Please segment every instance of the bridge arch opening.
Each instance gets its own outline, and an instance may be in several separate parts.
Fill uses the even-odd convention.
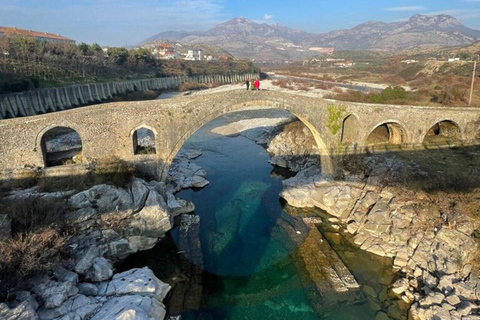
[[[349,145],[353,145],[357,140],[358,118],[354,115],[352,114],[344,118],[342,128],[341,140],[342,144]]]
[[[407,134],[405,129],[399,124],[395,122],[386,122],[376,127],[368,136],[366,141],[366,145],[384,145],[391,144],[395,145],[402,144],[407,142]]]
[[[331,153],[321,133],[316,130],[315,126],[306,119],[298,115],[288,107],[278,102],[265,100],[253,100],[224,108],[219,112],[208,115],[199,123],[182,134],[182,138],[176,142],[175,146],[171,151],[169,155],[165,160],[165,166],[163,167],[160,175],[162,180],[166,179],[170,170],[174,159],[189,138],[197,131],[201,128],[208,125],[222,116],[229,115],[240,112],[254,112],[266,110],[287,112],[293,121],[299,121],[305,129],[313,137],[312,142],[316,151],[316,155],[319,159],[318,167],[324,175],[334,175],[334,167]],[[269,120],[265,121],[257,128],[244,129],[246,135],[249,135],[257,130],[263,130],[262,127],[268,126]],[[261,138],[261,142],[256,142],[260,144],[268,144],[263,140],[266,138]],[[239,133],[230,132],[228,128],[229,135],[239,135]],[[304,156],[304,153],[299,156]],[[242,122],[243,120],[238,121]]]
[[[64,165],[77,164],[82,162],[82,141],[80,136],[77,131],[68,127],[59,126],[50,129],[44,133],[41,139],[41,148],[45,167],[51,167]]]
[[[424,144],[439,144],[460,141],[462,138],[460,127],[456,123],[450,120],[444,120],[437,123],[430,128],[426,134],[423,141]]]
[[[141,126],[140,128],[134,129],[132,135],[133,151],[134,155],[147,155],[156,154],[156,135],[153,129],[146,126]]]

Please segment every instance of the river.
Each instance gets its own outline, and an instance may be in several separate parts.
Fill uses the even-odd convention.
[[[243,119],[258,117],[277,117],[287,112],[279,110],[265,110],[234,113],[220,117],[201,128],[185,143],[184,148],[202,149],[203,154],[193,161],[206,170],[210,185],[200,190],[184,190],[177,195],[193,202],[196,207],[195,212],[200,218],[199,238],[201,245],[202,265],[192,267],[193,262],[174,246],[179,242],[179,228],[171,230],[171,239],[164,240],[152,250],[134,255],[126,260],[118,269],[149,266],[161,280],[181,286],[192,292],[179,292],[174,289],[166,304],[171,314],[180,314],[182,319],[247,319],[251,320],[286,319],[375,320],[375,312],[365,298],[353,304],[337,304],[319,312],[318,308],[313,308],[308,293],[314,290],[314,286],[299,275],[295,258],[296,248],[289,245],[285,234],[279,231],[279,220],[288,214],[279,198],[283,177],[273,172],[273,168],[268,162],[269,156],[265,148],[242,136],[222,136],[210,132],[213,128]],[[202,270],[201,279],[192,284],[192,278],[198,269]],[[184,300],[180,303],[171,299]]]

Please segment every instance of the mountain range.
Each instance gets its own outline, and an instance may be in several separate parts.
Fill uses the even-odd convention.
[[[208,44],[220,47],[240,59],[254,59],[258,61],[275,61],[304,59],[318,54],[318,48],[333,48],[337,50],[372,50],[390,52],[406,49],[437,47],[466,46],[480,39],[480,30],[470,29],[463,25],[455,18],[449,15],[436,15],[430,16],[416,14],[406,21],[387,23],[376,21],[368,21],[350,29],[332,31],[324,34],[315,34],[290,28],[277,24],[257,23],[242,17],[236,18],[220,24],[205,32],[168,31],[157,34],[141,42],[140,45],[168,40],[192,45],[199,44]]]

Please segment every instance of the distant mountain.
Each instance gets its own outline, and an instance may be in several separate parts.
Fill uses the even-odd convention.
[[[339,50],[351,50],[368,49],[383,50],[390,51],[423,47],[430,46],[445,47],[450,46],[463,46],[471,44],[480,38],[480,31],[468,28],[461,24],[458,20],[451,16],[447,15],[426,16],[417,14],[413,16],[407,21],[403,22],[385,23],[377,21],[370,21],[359,25],[351,29],[334,31],[319,36],[318,40],[312,44],[316,46],[332,46]]]
[[[439,47],[468,45],[480,39],[480,31],[468,28],[463,25],[454,17],[447,15],[426,16],[422,15],[414,15],[407,21],[401,22],[385,23],[377,21],[370,21],[359,25],[351,29],[334,31],[324,34],[313,34],[279,25],[262,24],[240,17],[222,23],[205,32],[192,33],[175,31],[160,33],[142,42],[143,44],[155,41],[172,40],[191,45],[208,44],[217,46],[229,52],[238,58],[247,59],[254,59],[259,61],[299,60],[319,54],[312,48],[323,47],[332,47],[336,50],[376,50],[391,51],[432,46]]]

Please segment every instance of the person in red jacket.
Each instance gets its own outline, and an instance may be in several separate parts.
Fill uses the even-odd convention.
[[[260,90],[260,82],[258,78],[257,78],[254,83],[254,86],[255,90]]]

